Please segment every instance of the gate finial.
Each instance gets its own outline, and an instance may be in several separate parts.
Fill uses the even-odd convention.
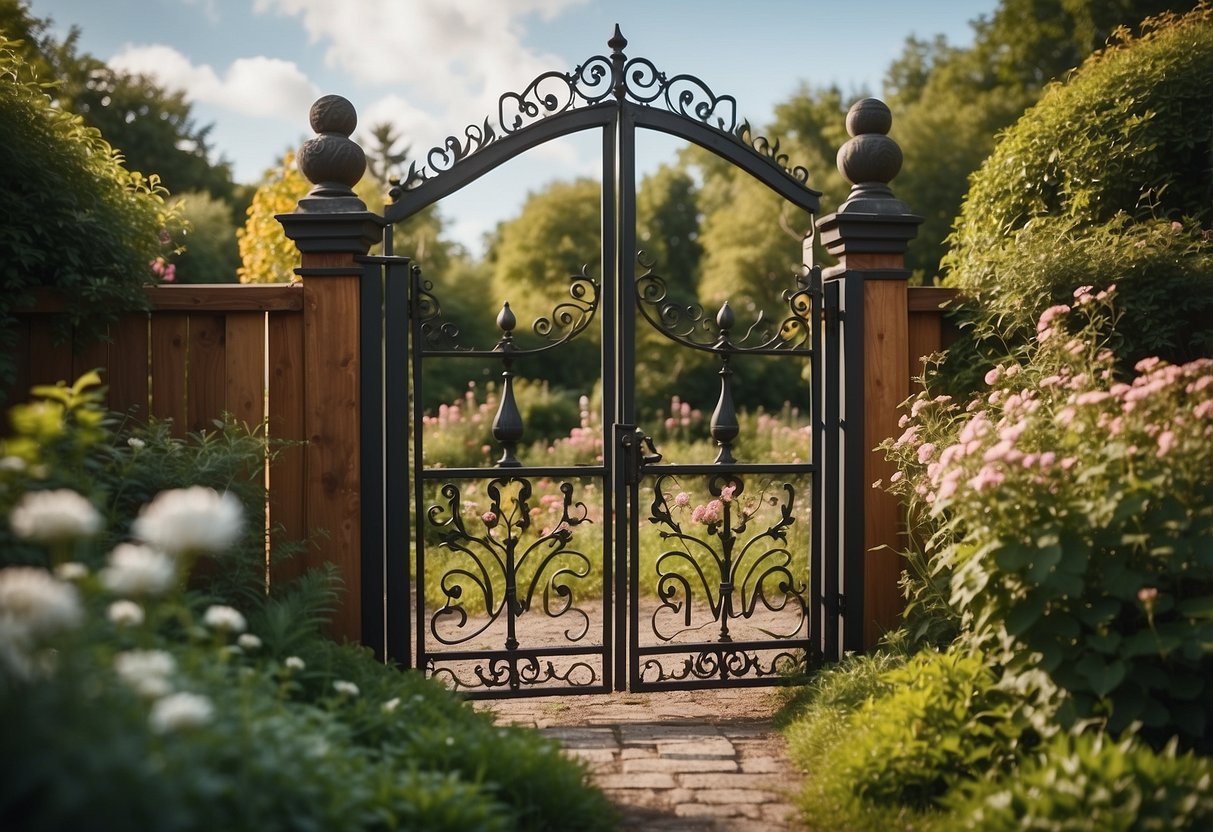
[[[613,82],[612,91],[617,100],[621,102],[627,97],[627,84],[624,72],[626,57],[623,52],[628,43],[627,39],[623,36],[619,24],[615,24],[614,34],[607,44],[613,50],[610,58],[612,67]]]
[[[882,100],[867,97],[851,106],[846,118],[846,128],[851,137],[837,152],[837,167],[845,178],[854,185],[849,196],[839,208],[839,213],[908,214],[909,208],[894,196],[888,184],[899,173],[903,159],[902,151],[896,141],[887,135],[892,123],[892,112]]]
[[[352,188],[361,179],[366,168],[366,157],[361,147],[349,137],[357,126],[357,113],[351,102],[339,95],[327,95],[315,100],[309,112],[309,123],[318,135],[304,143],[297,155],[297,167],[314,186],[299,204],[297,211],[305,213],[342,213],[368,210],[364,202],[356,196]]]

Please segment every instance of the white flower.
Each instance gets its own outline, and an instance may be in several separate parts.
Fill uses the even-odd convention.
[[[247,628],[245,617],[238,611],[230,606],[220,605],[211,605],[204,614],[203,622],[209,628],[223,632],[241,633]]]
[[[336,680],[332,682],[334,688],[340,695],[358,696],[360,692],[356,684],[345,680]]]
[[[78,562],[66,562],[56,565],[54,571],[54,575],[61,580],[66,581],[73,581],[85,578],[89,573],[88,567]]]
[[[120,653],[115,656],[113,662],[114,671],[122,681],[140,695],[149,698],[161,697],[169,693],[172,688],[169,677],[176,671],[176,663],[172,655],[162,650],[133,650]]]
[[[6,667],[16,676],[28,678],[40,669],[47,670],[46,666],[40,667],[32,653],[36,641],[43,636],[75,626],[82,619],[82,611],[77,590],[74,586],[57,580],[44,570],[30,567],[10,567],[0,571],[0,668]]]
[[[78,593],[75,587],[58,580],[44,569],[18,566],[0,570],[0,621],[6,633],[12,636],[23,634],[31,638],[76,626],[83,616]]]
[[[386,713],[393,713],[399,706],[401,701],[399,697],[395,697],[383,703],[382,707],[382,711]]]
[[[55,543],[90,537],[100,530],[102,523],[101,516],[89,501],[78,493],[69,489],[28,492],[10,513],[10,522],[13,532],[21,538],[44,543]]]
[[[137,451],[146,447],[146,442],[138,437],[130,437],[127,441],[128,446]]]
[[[149,717],[149,723],[154,731],[161,734],[200,726],[210,721],[215,711],[211,702],[206,696],[185,692],[179,692],[159,699],[153,704]]]
[[[192,552],[217,553],[225,550],[238,540],[242,529],[242,506],[236,498],[227,492],[221,494],[210,488],[196,486],[191,488],[161,492],[148,504],[142,508],[132,527],[136,537],[162,551],[175,555]]]
[[[144,610],[136,603],[129,600],[119,600],[110,604],[107,610],[107,618],[113,623],[119,626],[140,626],[144,621]]]
[[[100,576],[104,586],[112,592],[127,595],[158,595],[173,586],[176,576],[176,565],[169,556],[141,544],[121,543],[110,554],[108,566],[101,570]]]
[[[237,642],[238,646],[245,650],[251,651],[258,649],[262,646],[262,642],[260,638],[253,634],[249,633],[243,633],[238,637]]]
[[[19,457],[10,455],[0,458],[0,471],[20,472],[25,470],[27,466],[25,461]]]
[[[285,659],[284,664],[288,670],[297,671],[303,670],[306,666],[304,660],[297,656],[290,656]]]

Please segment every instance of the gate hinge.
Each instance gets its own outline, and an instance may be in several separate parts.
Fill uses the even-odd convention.
[[[654,464],[662,460],[662,455],[656,449],[652,439],[636,426],[617,424],[615,428],[623,469],[624,485],[633,485],[638,484],[643,467]]]

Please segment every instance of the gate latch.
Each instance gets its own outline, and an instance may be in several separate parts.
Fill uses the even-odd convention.
[[[638,483],[643,467],[661,462],[662,454],[656,450],[653,440],[638,427],[631,425],[616,425],[625,485],[634,485]]]

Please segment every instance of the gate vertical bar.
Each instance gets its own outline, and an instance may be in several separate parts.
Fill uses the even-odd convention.
[[[410,357],[409,346],[410,319],[409,315],[410,261],[406,258],[385,258],[387,262],[383,283],[385,331],[384,336],[384,456],[386,468],[385,496],[385,593],[386,597],[385,630],[387,660],[405,667],[412,667],[411,620],[413,601],[410,567],[412,557],[410,487],[420,488],[419,481],[410,483],[408,397]],[[385,241],[385,250],[391,233],[389,228]]]
[[[604,681],[608,687],[623,691],[627,677],[626,617],[617,610],[617,600],[627,598],[627,564],[615,555],[615,541],[625,541],[626,536],[620,526],[624,519],[614,508],[620,504],[620,495],[612,484],[617,483],[618,459],[615,424],[618,420],[618,401],[617,394],[620,365],[617,355],[620,285],[619,266],[620,260],[616,246],[618,222],[618,197],[619,183],[616,178],[619,119],[617,113],[603,129],[601,219],[602,296],[606,301],[600,305],[602,411],[603,419],[603,469],[609,479],[603,483],[604,519],[602,566],[604,586],[603,637],[606,650],[603,662],[604,673],[612,676]]]
[[[383,296],[384,282],[383,267],[378,258],[363,258],[360,285],[360,378],[359,382],[361,451],[360,467],[362,564],[361,596],[362,643],[372,648],[376,657],[382,661],[386,654],[385,554],[388,550],[384,524],[385,511],[384,424]]]
[[[887,134],[893,120],[887,105],[876,99],[864,99],[851,107],[846,124],[852,138],[838,151],[839,170],[855,186],[836,213],[821,218],[817,224],[827,251],[839,259],[839,265],[823,273],[827,283],[837,283],[841,302],[843,389],[843,446],[838,464],[843,480],[841,514],[844,519],[838,554],[843,563],[843,650],[858,650],[875,645],[883,634],[897,625],[901,609],[899,586],[902,519],[896,495],[869,487],[874,480],[891,471],[878,444],[896,433],[897,407],[909,394],[908,315],[904,253],[922,219],[910,214],[908,207],[894,196],[888,184],[901,168],[901,150]]]
[[[408,287],[409,339],[414,351],[408,364],[412,389],[412,405],[410,409],[413,446],[412,464],[413,502],[413,515],[417,518],[418,528],[415,541],[411,541],[410,564],[413,568],[417,585],[414,602],[415,615],[413,667],[424,670],[428,664],[425,646],[425,589],[426,583],[424,534],[424,481],[422,475],[424,465],[423,448],[423,410],[424,402],[422,378],[421,318],[419,296],[422,279],[420,268],[414,267],[408,270]]]
[[[821,572],[820,583],[822,595],[814,600],[822,621],[821,642],[824,659],[837,662],[840,654],[838,602],[841,559],[841,491],[843,487],[840,457],[840,406],[842,386],[840,382],[843,358],[840,347],[839,300],[839,284],[833,280],[822,285],[824,323],[822,367],[821,440],[822,456],[818,468],[822,494],[821,499],[822,515],[819,526],[818,566]]]

